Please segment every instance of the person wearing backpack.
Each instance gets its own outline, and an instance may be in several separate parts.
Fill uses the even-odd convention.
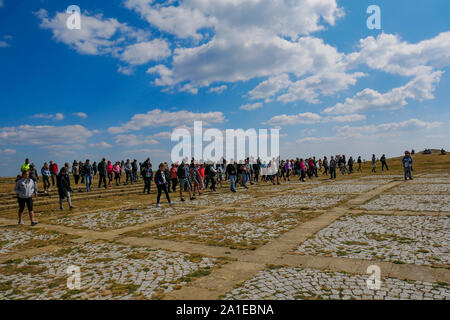
[[[183,203],[185,201],[182,194],[183,189],[186,187],[189,194],[190,200],[194,200],[196,199],[192,196],[192,192],[190,180],[190,173],[189,166],[187,166],[183,160],[180,166],[177,171],[178,181],[179,179],[180,191],[180,199]]]
[[[151,183],[153,175],[152,164],[150,163],[145,163],[142,167],[143,172],[142,176],[144,180],[144,194],[147,190],[148,195],[149,193],[150,195]]]

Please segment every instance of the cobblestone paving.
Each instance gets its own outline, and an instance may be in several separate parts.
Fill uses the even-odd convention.
[[[304,192],[311,193],[326,193],[334,194],[357,193],[362,193],[373,189],[377,187],[377,185],[371,184],[332,184],[328,185],[323,185],[310,189],[305,190]]]
[[[279,269],[271,269],[259,272],[256,276],[239,287],[226,294],[222,299],[251,300],[273,299],[278,300],[321,299],[341,299],[348,300],[352,299],[377,300],[449,300],[450,292],[448,285],[440,285],[433,283],[417,281],[405,281],[392,278],[382,279],[380,290],[369,290],[366,283],[369,275],[353,275],[337,272],[327,272],[305,268],[281,268]]]
[[[305,208],[309,209],[322,208],[326,208],[336,204],[346,199],[348,196],[340,195],[314,195],[305,193],[300,195],[297,192],[296,195],[289,194],[287,193],[286,195],[276,196],[261,200],[256,201],[252,204],[254,208],[255,207],[260,207],[262,206],[272,208]]]
[[[214,266],[215,259],[147,248],[134,248],[129,246],[110,244],[87,244],[62,250],[55,253],[46,253],[22,260],[9,261],[0,265],[0,299],[114,299],[151,298],[174,290],[176,286],[186,284],[195,274],[208,273],[210,268]],[[68,276],[67,268],[71,265],[80,266],[80,272],[81,286],[80,290],[67,290],[67,283]]]
[[[187,211],[189,210],[172,207],[162,208],[151,207],[153,208],[141,209],[128,209],[112,211],[104,211],[65,217],[53,220],[52,223],[60,224],[71,227],[94,230],[98,231],[105,230],[116,229],[166,218],[189,212]]]
[[[203,206],[226,205],[233,204],[240,201],[248,200],[252,197],[249,194],[235,193],[231,194],[225,194],[215,195],[213,196],[209,195],[206,197],[202,196],[196,199],[194,203],[192,203],[196,206]],[[243,190],[239,190],[240,193]]]
[[[449,268],[450,258],[450,218],[437,216],[400,216],[366,215],[355,216],[347,215],[321,230],[312,238],[304,242],[297,250],[301,254],[340,257],[414,264],[419,265],[444,265]]]
[[[360,206],[361,208],[369,210],[382,210],[380,211],[389,210],[424,211],[450,211],[450,195],[412,195],[414,194],[406,195],[397,195],[385,194],[367,203]]]
[[[1,237],[0,242],[0,254],[5,254],[19,250],[27,248],[32,248],[41,247],[52,244],[55,244],[61,241],[63,241],[66,236],[60,233],[52,231],[35,230],[25,229],[26,227],[17,226],[19,227],[1,227],[0,230]]]
[[[253,212],[241,211],[231,211],[221,211],[206,213],[174,223],[168,224],[144,232],[139,236],[149,236],[159,239],[168,239],[182,241],[205,242],[212,245],[227,246],[246,249],[255,248],[264,244],[268,241],[293,228],[301,221],[309,220],[318,214],[308,213],[276,213],[268,211]]]
[[[418,183],[422,184],[429,183],[450,183],[450,177],[443,176],[441,177],[422,177],[411,180],[408,180],[408,183]]]
[[[430,194],[443,193],[450,193],[450,184],[403,184],[399,186],[394,188],[389,191],[390,193],[399,194],[409,194],[426,193]]]

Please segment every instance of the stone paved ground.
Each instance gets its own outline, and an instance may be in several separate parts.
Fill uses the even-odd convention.
[[[160,208],[152,207],[153,208],[137,209],[126,209],[111,211],[102,211],[94,213],[86,213],[74,216],[67,216],[60,218],[54,218],[52,222],[56,224],[60,224],[71,227],[83,229],[98,230],[105,230],[116,229],[135,225],[166,218],[188,212],[179,208],[164,207]]]
[[[150,236],[157,239],[169,239],[179,241],[184,241],[203,242],[211,245],[222,246],[229,246],[233,248],[242,248],[246,249],[258,247],[277,237],[281,234],[293,228],[301,221],[305,221],[313,218],[317,215],[313,213],[299,213],[283,212],[261,211],[256,212],[231,210],[229,211],[215,211],[206,213],[174,223],[170,223],[144,231],[139,235],[144,236]]]
[[[339,299],[348,300],[353,299],[362,300],[405,300],[409,299],[422,300],[450,300],[450,290],[448,286],[419,281],[407,281],[390,278],[383,279],[379,290],[372,290],[367,288],[367,277],[360,275],[351,275],[339,272],[325,272],[311,269],[293,268],[281,268],[261,271],[253,278],[224,296],[223,299],[229,299],[244,300],[248,299],[257,300],[267,299],[280,300],[317,299]]]
[[[194,257],[184,254],[146,248],[135,248],[128,246],[104,243],[105,244],[89,244],[63,249],[55,253],[47,253],[24,259],[12,260],[7,261],[0,265],[0,280],[1,288],[0,297],[11,299],[56,299],[60,298],[83,299],[110,299],[151,298],[155,295],[170,292],[174,287],[186,284],[195,272],[209,272],[214,265],[214,259],[208,258]],[[72,265],[80,266],[83,277],[82,285],[79,290],[68,291],[64,280],[67,276],[67,268]]]
[[[239,187],[236,194],[230,193],[227,184],[215,194],[204,194],[194,201],[179,202],[174,194],[175,205],[169,208],[163,199],[163,208],[155,209],[155,193],[140,202],[140,208],[129,208],[132,203],[113,199],[103,199],[97,201],[110,201],[113,208],[47,214],[43,211],[41,223],[37,227],[17,226],[14,215],[0,217],[0,299],[300,299],[449,299],[449,254],[450,175],[437,172],[421,176],[416,174],[413,181],[403,182],[402,173],[391,170],[387,173],[365,176],[339,174],[335,182],[324,176],[302,183],[296,178],[275,187],[265,182],[245,189]],[[367,268],[370,264],[380,266],[382,282],[380,291],[367,288]],[[80,266],[81,286],[80,290],[69,290],[66,285],[69,276],[66,272],[69,265]]]
[[[450,267],[450,219],[445,216],[396,216],[374,215],[346,215],[329,226],[319,231],[314,238],[306,240],[298,249],[299,253],[311,255],[327,255],[335,257],[345,257],[358,259],[377,260],[420,265],[442,265],[446,268]]]

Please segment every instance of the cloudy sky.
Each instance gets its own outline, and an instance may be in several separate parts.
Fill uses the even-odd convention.
[[[450,13],[447,0],[412,1],[318,0],[117,0],[105,1],[79,0],[67,2],[60,0],[0,0],[0,176],[15,175],[26,156],[40,167],[43,161],[63,162],[89,158],[95,160],[105,156],[112,160],[131,158],[142,160],[149,156],[156,162],[170,159],[170,134],[175,127],[192,127],[194,119],[216,128],[281,128],[281,158],[312,155],[320,156],[341,153],[360,155],[368,159],[372,153],[396,156],[406,149],[450,148]],[[367,7],[376,3],[381,9],[381,30],[371,30],[366,27]],[[74,4],[81,8],[81,30],[67,29],[67,7]]]

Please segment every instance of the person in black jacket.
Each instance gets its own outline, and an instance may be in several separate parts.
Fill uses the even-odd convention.
[[[98,168],[99,177],[99,181],[98,188],[101,188],[101,185],[103,181],[104,188],[107,189],[106,180],[107,171],[106,164],[106,160],[104,157],[101,162],[98,165],[97,170]]]
[[[230,179],[230,189],[232,192],[236,192],[236,188],[235,187],[237,171],[236,165],[231,162],[233,161],[230,161],[226,168],[226,171]]]
[[[155,177],[155,182],[157,186],[158,191],[157,198],[157,207],[160,207],[160,200],[162,192],[163,190],[165,194],[168,201],[169,205],[172,205],[168,192],[167,188],[168,184],[165,173],[164,174],[165,166],[162,162],[159,166],[159,170],[156,172]]]
[[[61,168],[60,172],[57,177],[57,186],[59,195],[60,209],[60,210],[64,210],[63,205],[63,201],[66,197],[71,211],[74,207],[72,205],[70,194],[72,191],[70,184],[70,181],[68,173],[66,168],[64,167],[62,168]]]

